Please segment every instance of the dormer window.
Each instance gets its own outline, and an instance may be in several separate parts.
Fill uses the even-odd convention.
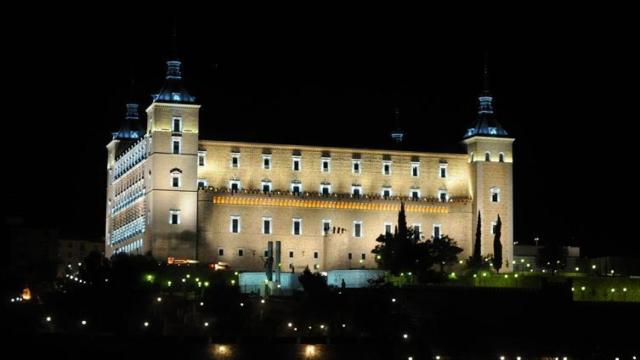
[[[183,130],[182,123],[182,119],[179,117],[174,117],[172,120],[172,132],[177,133],[181,133]]]

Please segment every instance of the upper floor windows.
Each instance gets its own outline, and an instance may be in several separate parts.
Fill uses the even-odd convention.
[[[241,229],[241,227],[240,216],[231,216],[230,219],[230,232],[233,233],[240,233]]]
[[[263,180],[261,183],[262,190],[264,194],[271,192],[272,190],[272,185],[271,181],[267,180]]]
[[[411,189],[410,192],[410,196],[412,200],[419,200],[420,198],[420,190],[418,189]]]
[[[300,156],[296,156],[292,157],[292,171],[301,171],[301,160]]]
[[[392,223],[388,222],[385,222],[384,225],[384,234],[392,234]]]
[[[324,156],[321,160],[321,172],[330,172],[331,168],[331,158],[325,157]]]
[[[181,133],[183,130],[182,122],[182,118],[178,117],[174,117],[172,120],[172,132],[177,133]]]
[[[382,166],[382,174],[385,175],[390,175],[391,173],[391,161],[383,161]]]
[[[433,227],[432,231],[432,235],[434,238],[438,238],[441,236],[442,232],[442,225],[438,224],[434,224]]]
[[[172,153],[175,154],[180,154],[181,152],[181,139],[177,137],[173,137],[172,140]]]
[[[497,203],[500,202],[500,189],[496,187],[492,187],[490,190],[490,198],[491,202]]]
[[[293,220],[292,218],[292,235],[301,235],[302,233],[302,219],[298,218],[294,218]]]
[[[238,180],[230,180],[229,183],[229,188],[232,193],[236,193],[241,190],[241,182]]]
[[[330,233],[331,227],[331,220],[325,219],[323,219],[322,222],[322,229],[321,227],[322,232],[324,235],[328,235]]]
[[[361,160],[357,159],[353,159],[352,162],[352,173],[355,174],[361,174],[361,169],[362,163],[361,165]]]
[[[412,162],[411,165],[411,176],[416,177],[418,177],[420,174],[420,164],[417,162]]]
[[[362,186],[358,185],[352,185],[352,197],[356,198],[360,198],[362,195]]]
[[[173,188],[177,188],[181,187],[181,172],[179,169],[175,169],[171,171],[171,187]]]
[[[485,160],[486,162],[490,162],[491,160],[491,156],[490,152],[486,152],[485,155]]]
[[[231,154],[230,163],[230,167],[233,168],[239,168],[240,166],[240,154],[238,153],[233,153]]]
[[[392,195],[392,191],[391,187],[386,186],[382,188],[381,192],[381,196],[386,199],[390,198]]]
[[[262,233],[266,235],[271,234],[272,232],[272,218],[270,217],[263,217],[262,220]]]
[[[270,170],[271,168],[271,155],[263,155],[262,158],[262,168],[266,170]]]
[[[203,189],[207,187],[208,185],[208,181],[205,179],[198,179],[197,181],[197,185],[199,189]]]
[[[353,224],[353,237],[357,237],[359,238],[363,236],[363,222],[361,221],[354,221]]]
[[[206,158],[207,152],[205,151],[198,151],[198,165],[199,167],[203,167],[206,166]]]
[[[497,223],[496,221],[492,221],[491,224],[491,234],[494,235],[496,234],[497,230]]]
[[[440,163],[439,166],[439,177],[442,178],[447,178],[448,174],[448,164],[444,163]]]
[[[291,192],[295,195],[300,195],[300,194],[302,191],[302,183],[298,181],[293,181],[291,184]]]
[[[500,152],[502,153],[499,153],[499,162],[502,162],[500,163],[504,162],[504,153]]]

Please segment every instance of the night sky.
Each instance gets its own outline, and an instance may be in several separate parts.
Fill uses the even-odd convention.
[[[637,206],[634,130],[638,109],[625,110],[638,101],[626,89],[630,86],[637,88],[637,43],[622,19],[611,25],[593,17],[513,18],[503,23],[469,22],[464,27],[431,14],[421,18],[338,19],[256,20],[241,15],[216,11],[202,15],[177,15],[178,45],[188,89],[202,106],[200,121],[201,138],[304,144],[381,147],[391,131],[394,107],[399,107],[410,147],[426,151],[462,151],[459,143],[467,126],[473,122],[482,81],[483,54],[487,51],[494,103],[499,121],[515,138],[515,195],[516,241],[532,244],[533,236],[556,237],[572,245],[580,245],[587,255],[640,254],[635,215],[628,208]],[[103,237],[104,225],[107,144],[123,118],[132,75],[135,79],[134,96],[144,109],[150,104],[150,95],[161,87],[171,42],[173,17],[121,11],[105,16],[96,10],[81,17],[70,14],[58,16],[32,15],[19,24],[3,25],[10,62],[5,69],[5,127],[4,140],[16,145],[4,147],[9,181],[4,190],[5,215],[24,217],[28,224],[58,228],[64,237]]]

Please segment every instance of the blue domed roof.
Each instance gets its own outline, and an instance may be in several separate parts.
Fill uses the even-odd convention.
[[[127,111],[123,122],[118,132],[113,133],[113,140],[135,140],[139,139],[143,136],[144,132],[141,125],[139,118],[139,105],[135,103],[126,104]]]
[[[189,94],[185,88],[183,87],[181,71],[181,61],[176,60],[167,61],[167,72],[165,84],[157,94],[152,95],[153,99],[153,102],[174,103],[195,103],[195,97]]]
[[[478,98],[479,104],[478,114],[475,123],[470,127],[467,130],[464,137],[465,139],[470,137],[477,136],[504,137],[510,135],[502,127],[495,117],[493,106],[493,97],[489,89],[489,79],[487,66],[485,62],[483,77],[484,83],[483,90]]]

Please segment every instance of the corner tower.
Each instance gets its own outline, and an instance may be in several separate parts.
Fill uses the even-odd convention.
[[[466,145],[469,161],[473,202],[473,233],[470,238],[475,240],[475,232],[478,212],[481,213],[482,225],[481,251],[484,256],[493,253],[494,227],[499,214],[502,221],[502,231],[503,265],[501,271],[512,271],[514,222],[513,211],[513,158],[512,145],[515,139],[509,136],[496,119],[493,106],[493,97],[489,89],[489,81],[488,70],[485,63],[483,78],[485,83],[479,97],[479,107],[476,122],[467,130],[463,141]]]
[[[147,131],[146,135],[149,139],[149,154],[147,171],[145,175],[148,179],[147,190],[147,219],[148,223],[146,237],[150,245],[149,250],[156,259],[165,260],[169,257],[188,259],[195,259],[196,255],[195,251],[197,243],[197,166],[199,111],[200,105],[195,104],[195,98],[184,89],[182,78],[182,63],[175,57],[167,63],[167,70],[164,87],[154,96],[152,104],[146,109],[147,117]]]

